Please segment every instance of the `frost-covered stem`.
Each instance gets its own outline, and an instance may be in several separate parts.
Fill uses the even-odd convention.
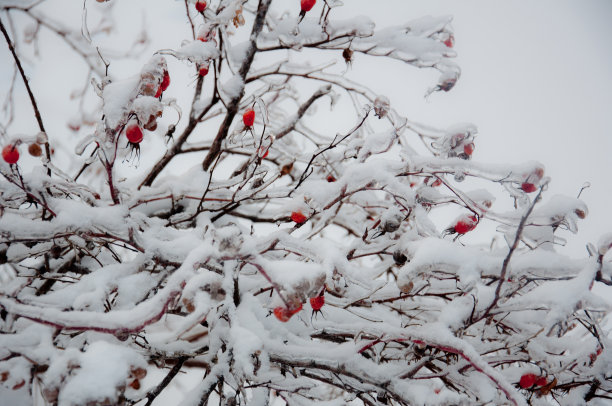
[[[153,402],[159,395],[163,391],[179,372],[183,365],[189,358],[186,356],[180,356],[173,367],[160,383],[155,388],[148,392],[146,396],[148,400],[145,406],[150,406]]]
[[[85,162],[81,167],[78,173],[74,176],[73,181],[74,179],[75,183],[82,174],[91,164],[91,162]],[[99,149],[99,145],[96,145],[96,146],[89,156],[90,158],[94,156],[98,150]]]
[[[168,199],[172,199],[176,202],[180,202],[182,199],[193,200],[198,200],[198,201],[202,200],[200,196],[195,196],[185,195],[176,197],[176,201],[174,195],[164,195],[166,196],[161,196],[144,200],[140,200],[133,204],[129,208],[130,210],[141,205],[146,204],[157,201]],[[216,198],[204,198],[203,201],[226,202],[230,202],[232,199]]]
[[[190,14],[189,4],[188,0],[185,0],[185,4],[186,14],[190,24],[192,33],[192,36],[194,40],[196,39],[195,30],[194,24]]]
[[[602,269],[603,265],[603,256],[605,256],[601,254],[598,256],[597,263],[597,269],[595,277],[595,281],[601,282],[608,286],[612,286],[612,280],[609,280],[603,279]]]
[[[13,184],[19,188],[25,193],[28,198],[40,205],[46,210],[54,217],[58,216],[48,205],[44,199],[38,197],[28,190],[22,178],[20,173],[18,172],[20,183],[5,174],[6,173],[2,172],[3,177]],[[44,212],[43,215],[44,218]]]
[[[120,201],[117,194],[117,191],[114,185],[113,176],[113,165],[109,162],[108,161],[104,163],[104,165],[107,173],[107,177],[108,181],[110,194],[114,204],[120,204]]]
[[[331,84],[323,87],[318,90],[306,101],[299,107],[296,114],[292,120],[283,128],[275,136],[276,140],[280,139],[292,131],[295,127],[298,122],[303,116],[311,105],[318,99],[323,96],[329,94],[331,90]]]
[[[367,385],[382,391],[390,395],[396,400],[400,402],[405,402],[404,397],[392,389],[389,380],[381,381],[369,376],[365,370],[360,370],[356,368],[337,361],[331,361],[312,359],[299,359],[287,357],[283,355],[270,353],[269,357],[270,362],[290,366],[295,368],[316,369],[328,371],[336,375],[342,375],[356,380]],[[345,390],[347,389],[345,385],[350,385],[342,380],[334,385]],[[351,388],[356,391],[360,391],[360,388]]]
[[[346,139],[357,131],[362,126],[369,115],[370,111],[369,109],[363,116],[355,127],[352,129],[345,135],[338,139],[338,134],[330,144],[324,148],[321,149],[312,155],[306,167],[302,173],[296,185],[290,193],[290,194],[297,190],[302,183],[307,179],[310,174],[308,172],[313,163],[316,158],[325,152],[334,148]]]
[[[521,219],[516,232],[514,241],[510,249],[503,262],[499,281],[496,288],[493,301],[486,310],[483,315],[485,318],[489,313],[497,304],[500,298],[501,289],[506,277],[508,266],[512,256],[517,247],[527,220],[540,198],[543,191],[543,187],[541,187],[537,195],[536,195],[528,209]]]
[[[502,382],[494,376],[488,373],[482,368],[463,351],[460,349],[447,345],[440,345],[433,343],[428,342],[426,343],[421,340],[414,340],[412,341],[418,344],[425,344],[432,347],[437,348],[443,351],[454,354],[458,355],[465,360],[477,371],[485,375],[503,392],[507,399],[511,401],[513,405],[517,406],[525,403],[517,400],[503,382]]]
[[[264,278],[271,284],[273,288],[277,293],[285,305],[289,308],[291,308],[291,305],[287,299],[286,299],[281,290],[281,287],[274,281],[271,278],[265,270],[260,264],[253,262],[249,262],[247,263],[255,267]]]
[[[0,29],[4,36],[10,51],[14,59],[23,81],[30,99],[40,131],[46,134],[41,114],[30,86],[18,56],[13,45],[9,35],[1,19],[0,20]],[[49,144],[47,140],[46,140],[44,145],[46,158],[48,162],[51,162],[51,157]],[[51,169],[47,166],[47,175],[51,177]]]
[[[7,10],[15,9],[25,13],[39,24],[53,32],[57,35],[73,50],[82,57],[91,70],[101,77],[105,77],[104,71],[99,66],[92,62],[91,58],[92,56],[97,57],[97,53],[94,55],[89,55],[78,47],[75,40],[73,39],[81,37],[76,35],[71,36],[67,30],[55,27],[51,24],[43,19],[37,16],[32,12],[30,11],[30,7],[25,8],[14,6],[9,6],[4,8]]]
[[[204,171],[208,171],[209,167],[220,153],[222,143],[228,135],[229,129],[232,122],[238,111],[240,101],[243,96],[246,76],[249,71],[255,55],[257,51],[257,39],[263,28],[269,6],[272,0],[260,0],[256,16],[250,37],[250,44],[238,73],[242,81],[240,90],[232,99],[227,107],[227,113],[222,123],[210,149],[202,164]]]
[[[172,146],[153,167],[145,179],[139,184],[139,189],[145,186],[150,186],[159,174],[176,155],[182,152],[181,148],[187,140],[199,122],[218,101],[216,94],[207,107],[203,109],[197,117],[194,116],[194,107],[201,93],[203,82],[203,77],[198,75],[198,80],[196,84],[196,88],[193,99],[189,121],[186,127],[181,134],[176,140]]]

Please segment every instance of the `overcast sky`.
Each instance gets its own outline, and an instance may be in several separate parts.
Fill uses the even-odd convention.
[[[581,196],[589,206],[590,216],[580,223],[578,236],[560,232],[569,241],[565,251],[574,256],[585,256],[585,242],[596,242],[601,234],[612,230],[612,180],[612,131],[610,126],[612,115],[612,0],[572,1],[563,0],[515,1],[481,0],[378,1],[353,0],[344,2],[352,9],[360,9],[380,24],[392,24],[425,15],[452,15],[456,41],[457,61],[463,70],[461,78],[452,92],[435,94],[424,102],[422,95],[436,75],[432,72],[422,72],[393,76],[387,89],[395,107],[412,119],[442,127],[459,122],[472,122],[478,126],[479,132],[474,159],[479,161],[517,163],[535,159],[545,165],[547,174],[552,178],[549,190],[543,198],[557,194],[576,196],[585,181],[592,185]]]

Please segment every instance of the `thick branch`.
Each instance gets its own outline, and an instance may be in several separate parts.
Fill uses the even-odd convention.
[[[232,99],[227,107],[227,113],[222,123],[210,149],[203,162],[203,170],[207,171],[211,165],[220,153],[222,143],[228,135],[229,129],[232,122],[238,111],[240,101],[244,93],[245,79],[253,61],[257,48],[256,42],[259,35],[263,28],[268,9],[272,0],[260,0],[255,21],[254,22],[250,38],[251,43],[238,73],[241,80],[241,89]]]
[[[145,186],[150,186],[159,174],[177,154],[181,152],[181,148],[193,131],[198,123],[210,109],[218,100],[215,95],[208,106],[202,110],[198,116],[194,116],[193,109],[201,93],[203,82],[203,77],[199,75],[192,104],[192,109],[188,123],[181,135],[176,140],[173,145],[153,167],[147,176],[138,187],[139,189]]]

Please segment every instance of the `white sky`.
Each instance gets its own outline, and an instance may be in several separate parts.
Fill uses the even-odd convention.
[[[462,75],[452,92],[434,94],[426,103],[421,96],[437,75],[432,72],[409,73],[391,75],[387,90],[394,106],[414,120],[442,127],[458,122],[471,122],[478,126],[479,134],[474,159],[479,161],[517,163],[536,159],[545,165],[547,175],[552,178],[549,190],[544,197],[560,194],[575,196],[586,181],[592,185],[581,196],[589,207],[589,216],[579,224],[579,235],[560,232],[569,241],[565,251],[572,256],[585,256],[585,242],[596,243],[602,233],[612,230],[612,180],[612,130],[609,125],[612,114],[612,47],[609,42],[612,37],[612,2],[607,0],[571,1],[564,0],[516,1],[482,0],[377,1],[351,0],[344,3],[365,13],[381,26],[385,20],[392,24],[425,15],[452,15],[454,19],[456,60],[462,69]],[[381,73],[374,71],[361,74]]]

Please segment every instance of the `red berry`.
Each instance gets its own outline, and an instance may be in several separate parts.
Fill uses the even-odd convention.
[[[265,159],[268,155],[269,152],[269,148],[265,148],[262,146],[263,147],[259,147],[258,151],[258,155],[259,155],[261,159]]]
[[[204,64],[202,65],[200,65],[198,72],[199,76],[201,76],[203,77],[207,75],[209,71],[209,66]]]
[[[526,183],[522,183],[521,188],[524,192],[529,193],[531,193],[537,190],[537,188],[534,184],[525,182]]]
[[[538,378],[535,374],[530,373],[522,376],[521,375],[521,379],[519,382],[519,386],[524,389],[531,388],[535,383]]]
[[[540,377],[535,381],[535,385],[540,387],[543,386],[547,385],[548,381],[547,381],[546,377]]]
[[[302,309],[302,305],[300,303],[300,305],[297,309],[291,310],[281,306],[274,308],[273,312],[275,316],[279,321],[283,322],[287,322],[294,314],[298,312]]]
[[[469,156],[471,156],[473,153],[475,147],[474,143],[468,143],[464,145],[464,153]]]
[[[19,157],[19,152],[16,146],[12,144],[5,146],[2,151],[2,156],[5,162],[9,164],[14,164],[18,161]]]
[[[291,220],[298,224],[302,224],[307,221],[307,217],[299,211],[297,211],[291,213]]]
[[[522,375],[519,382],[519,386],[524,389],[526,389],[532,387],[535,383],[537,379],[536,375],[532,373],[528,373],[523,375]]]
[[[441,185],[442,185],[442,181],[440,179],[436,179],[431,185],[433,187],[437,187]]]
[[[135,379],[128,385],[135,390],[139,390],[141,386],[140,381],[137,379]]]
[[[286,322],[289,321],[290,317],[291,317],[286,308],[280,306],[275,308],[274,308],[273,312],[276,318],[282,322]]]
[[[166,90],[169,87],[170,83],[170,77],[168,71],[164,71],[163,80],[162,78],[161,87],[162,92]]]
[[[129,142],[133,144],[139,144],[143,139],[143,134],[142,130],[139,125],[135,123],[132,123],[127,126],[126,131],[126,136]]]
[[[314,311],[318,311],[322,308],[325,303],[325,299],[323,295],[315,297],[309,299],[311,306]]]
[[[478,223],[478,218],[474,215],[464,215],[457,221],[453,228],[456,233],[460,234],[464,234],[474,229]]]
[[[454,44],[454,37],[451,33],[449,36],[444,42],[445,45],[450,48],[453,48]]]
[[[197,1],[195,5],[196,10],[201,13],[206,9],[207,5],[206,1]]]
[[[315,4],[316,2],[316,0],[301,0],[301,11],[303,12],[307,12],[311,10]]]
[[[326,181],[332,183],[330,182],[335,182],[336,180],[336,178],[332,175],[331,174],[327,176]]]
[[[162,95],[163,89],[162,90],[162,86],[161,84],[158,88],[158,89],[154,97],[157,98],[158,98]]]
[[[252,127],[254,123],[255,115],[255,113],[253,109],[248,109],[243,115],[243,122],[246,127]]]

